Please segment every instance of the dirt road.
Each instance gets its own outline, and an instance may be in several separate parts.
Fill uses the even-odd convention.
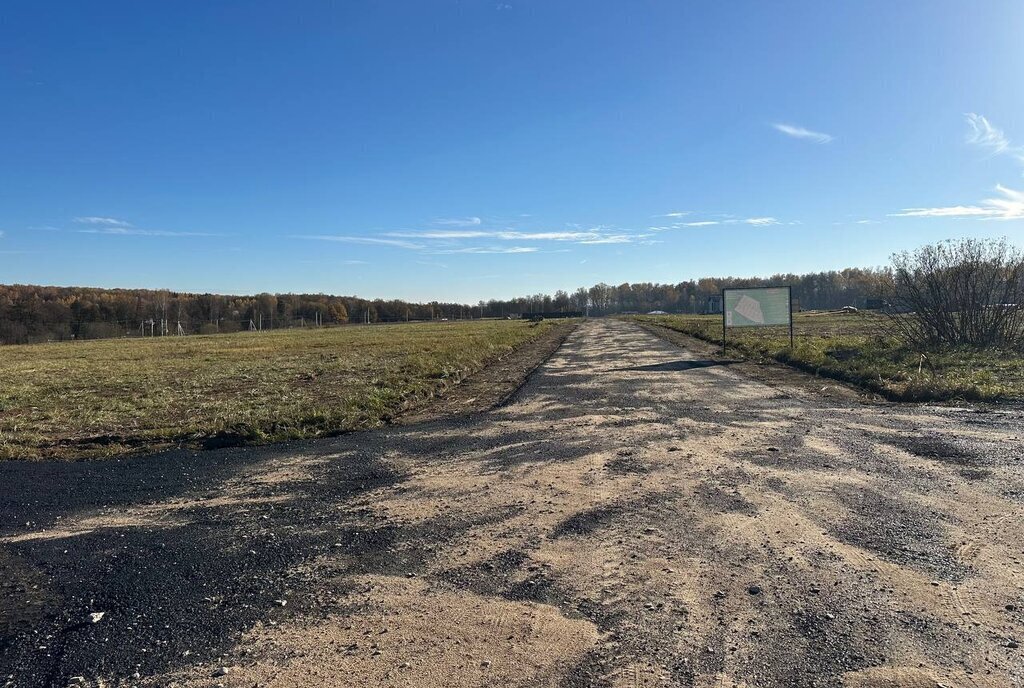
[[[251,450],[183,452],[105,463],[0,465],[0,680],[12,685],[363,686],[811,686],[1024,686],[1024,472],[1024,423],[1021,412],[871,404],[753,380],[736,367],[697,357],[625,322],[586,321],[507,405],[487,413],[322,441]]]

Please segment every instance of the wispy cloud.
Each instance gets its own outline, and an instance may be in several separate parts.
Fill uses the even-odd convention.
[[[699,220],[676,223],[671,227],[676,228],[697,228],[723,225],[746,224],[754,226],[768,226],[788,224],[791,225],[800,223],[794,221],[788,222],[783,222],[774,217],[768,216],[742,218],[728,217],[718,220]]]
[[[206,237],[225,236],[219,233],[162,230],[138,228],[128,221],[112,217],[90,216],[73,217],[73,222],[79,225],[85,225],[85,228],[72,230],[79,233],[115,236],[181,237]],[[40,228],[52,231],[60,231],[50,227]]]
[[[634,243],[643,238],[644,235],[637,236],[637,235],[618,234],[616,235],[608,235],[579,241],[580,244],[587,245],[622,244]]]
[[[996,190],[1003,197],[986,199],[975,205],[965,205],[919,208],[907,208],[889,216],[896,217],[922,217],[963,219],[974,218],[978,219],[1011,220],[1024,219],[1024,192],[997,185]]]
[[[224,234],[200,232],[184,232],[160,230],[152,230],[121,226],[101,226],[92,228],[75,230],[79,233],[113,236],[138,236],[161,237],[209,237],[224,236]]]
[[[502,247],[467,247],[448,249],[437,249],[428,252],[440,255],[467,254],[522,254],[539,252],[536,247]]]
[[[655,216],[656,217],[676,218],[680,218],[691,214],[690,211],[677,211],[673,212],[667,213]]]
[[[514,230],[498,230],[494,231],[474,230],[445,230],[439,231],[428,230],[424,231],[408,231],[388,232],[386,236],[410,239],[435,240],[451,240],[481,238],[489,238],[507,241],[580,241],[598,239],[604,236],[603,230],[575,231],[526,232]]]
[[[436,225],[453,226],[478,226],[482,224],[482,220],[480,217],[472,216],[471,217],[461,218],[443,218],[432,221]]]
[[[992,126],[986,117],[975,113],[967,113],[965,117],[970,128],[967,138],[967,142],[988,149],[994,154],[1002,153],[1010,147],[1010,143],[1002,130]]]
[[[1024,146],[1015,146],[1002,130],[992,125],[986,117],[976,113],[967,113],[965,117],[970,129],[966,138],[968,143],[986,150],[992,155],[1008,155],[1024,165]]]
[[[803,127],[796,125],[784,123],[775,123],[771,126],[778,131],[790,137],[809,141],[820,144],[830,143],[834,138],[828,134],[807,129]]]
[[[769,215],[745,217],[731,213],[716,211],[696,212],[688,211],[685,215],[694,215],[683,220],[667,223],[666,225],[649,227],[649,231],[660,232],[683,229],[704,228],[732,225],[744,224],[756,227],[783,226],[791,226],[800,225],[801,221],[793,220],[783,220]]]
[[[94,216],[73,217],[73,222],[80,224],[108,226],[111,227],[130,227],[133,225],[126,221],[115,218]]]
[[[478,230],[432,230],[428,231],[403,231],[387,232],[386,235],[392,237],[440,240],[478,238],[492,236],[494,233]]]
[[[653,234],[601,225],[587,228],[576,225],[568,225],[571,229],[543,231],[525,231],[511,228],[499,229],[448,229],[396,230],[374,235],[332,234],[317,234],[291,235],[292,239],[324,241],[357,244],[387,246],[415,251],[425,255],[522,254],[542,252],[535,244],[544,243],[580,246],[610,244],[648,244],[656,242],[650,238]],[[568,248],[544,248],[545,253],[569,251]]]
[[[371,245],[377,245],[390,246],[412,250],[420,250],[425,248],[424,244],[397,239],[343,235],[292,235],[290,238],[305,240]]]
[[[599,238],[602,236],[600,232],[593,231],[577,232],[573,231],[569,232],[558,231],[548,232],[528,232],[506,231],[498,233],[498,237],[505,240],[549,241],[584,241]]]

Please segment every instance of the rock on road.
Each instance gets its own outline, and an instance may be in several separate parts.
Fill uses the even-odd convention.
[[[897,687],[1024,686],[1024,481],[1022,413],[860,402],[757,381],[723,361],[704,360],[624,321],[586,320],[506,405],[485,413],[310,442],[204,452],[180,451],[100,463],[0,463],[0,685],[365,686],[512,686]]]

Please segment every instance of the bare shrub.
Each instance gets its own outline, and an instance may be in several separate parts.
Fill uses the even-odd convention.
[[[894,255],[888,299],[890,305],[886,312],[888,330],[914,349],[921,351],[944,347],[997,347],[1024,348],[1024,254],[1005,240],[962,239],[941,242]]]

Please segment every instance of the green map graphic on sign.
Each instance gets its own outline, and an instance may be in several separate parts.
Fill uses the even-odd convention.
[[[723,291],[723,301],[725,317],[726,327],[753,327],[783,325],[789,325],[791,316],[790,293],[789,287],[773,288],[727,289]]]

